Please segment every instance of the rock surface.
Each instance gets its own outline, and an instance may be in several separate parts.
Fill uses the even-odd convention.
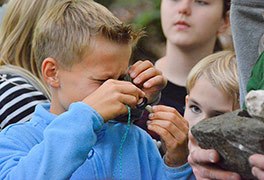
[[[264,118],[264,90],[252,90],[246,95],[245,102],[247,108],[247,112],[251,115],[250,116],[258,118]]]
[[[233,112],[225,114],[204,120],[195,125],[191,130],[192,134],[196,139],[200,147],[207,149],[216,149],[219,153],[221,157],[219,164],[222,168],[239,173],[243,179],[254,179],[254,177],[251,173],[251,168],[248,161],[249,156],[255,153],[259,153],[264,154],[264,120],[257,118],[252,118],[244,111],[238,110]]]

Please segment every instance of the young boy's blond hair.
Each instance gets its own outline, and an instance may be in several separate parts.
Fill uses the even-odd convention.
[[[33,49],[32,57],[36,60],[38,69],[40,69],[43,60],[48,57],[51,57],[57,60],[63,67],[68,68],[74,63],[77,63],[83,59],[87,54],[93,47],[92,40],[97,37],[103,37],[113,42],[128,44],[136,43],[137,39],[143,34],[143,31],[135,31],[128,25],[123,24],[122,22],[103,6],[95,2],[91,3],[91,0],[68,0],[61,0],[54,9],[40,19],[39,25],[34,32],[34,38],[32,47]],[[55,19],[52,21],[46,21],[46,19]],[[65,48],[61,48],[62,44]],[[78,7],[75,6],[78,2]],[[69,9],[66,12],[65,9]]]
[[[194,86],[196,82],[201,76],[205,76],[211,83],[214,86],[220,90],[229,97],[233,99],[234,104],[233,107],[236,107],[239,103],[239,87],[237,71],[237,66],[235,53],[232,51],[222,51],[215,53],[206,57],[199,62],[193,67],[188,76],[186,86],[188,95],[190,91]]]
[[[0,132],[0,179],[8,178],[13,179],[20,177],[27,179],[34,177],[41,179],[120,179],[128,178],[135,179],[177,179],[188,178],[191,174],[190,167],[175,168],[166,166],[165,161],[169,165],[174,164],[162,159],[156,146],[151,137],[138,127],[131,123],[131,109],[135,109],[142,98],[147,97],[150,101],[158,98],[161,90],[166,86],[166,80],[150,61],[138,61],[129,68],[129,60],[131,56],[133,43],[141,36],[141,31],[133,31],[131,27],[123,24],[101,5],[91,0],[61,0],[53,7],[44,13],[38,24],[34,34],[32,55],[36,58],[38,68],[42,70],[42,78],[49,86],[51,93],[51,103],[38,105],[30,122],[22,124],[15,124]],[[118,122],[115,118],[128,114],[126,123]],[[134,83],[123,80],[126,75],[130,76]]]

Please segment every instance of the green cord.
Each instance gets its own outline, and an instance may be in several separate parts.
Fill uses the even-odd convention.
[[[131,122],[131,109],[130,107],[126,105],[126,106],[128,110],[128,117],[126,130],[123,136],[122,137],[121,142],[118,153],[118,166],[117,166],[116,167],[114,171],[113,177],[115,177],[115,173],[117,170],[117,169],[119,166],[119,171],[120,179],[122,179],[122,162],[123,150],[123,146],[127,138],[128,133],[130,128]]]

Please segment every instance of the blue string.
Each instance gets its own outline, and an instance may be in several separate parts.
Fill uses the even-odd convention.
[[[127,138],[128,133],[130,128],[131,122],[131,109],[130,107],[126,105],[126,106],[128,110],[128,114],[127,125],[126,130],[122,137],[121,142],[118,153],[118,166],[116,166],[115,170],[114,171],[113,177],[115,177],[115,173],[117,170],[117,169],[119,166],[119,171],[120,179],[122,179],[122,162],[123,150],[123,146]]]

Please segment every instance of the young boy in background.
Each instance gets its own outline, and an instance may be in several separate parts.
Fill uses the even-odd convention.
[[[134,82],[121,81],[126,75],[133,44],[140,36],[141,32],[134,32],[130,26],[124,25],[105,8],[94,1],[80,0],[61,0],[54,7],[44,14],[38,23],[33,37],[32,54],[36,61],[43,78],[51,92],[51,103],[38,105],[30,122],[10,125],[0,133],[0,179],[15,179],[19,178],[28,179],[122,179],[126,178],[133,179],[180,179],[190,174],[190,168],[183,168],[179,169],[166,166],[161,157],[156,146],[149,135],[138,127],[130,123],[130,108],[134,109],[142,97],[147,97],[151,103],[159,96],[160,90],[165,87],[166,81],[159,71],[148,61],[138,61],[128,71]],[[128,124],[114,121],[116,117],[128,113]]]
[[[225,113],[233,111],[239,108],[239,89],[237,71],[237,67],[235,55],[232,51],[220,51],[204,58],[193,67],[188,76],[186,85],[188,94],[186,97],[186,106],[184,114],[184,118],[189,122],[189,128],[190,128],[199,122],[199,121]],[[148,128],[160,135],[164,139],[159,131],[159,125],[161,121],[165,122],[169,120],[172,122],[176,122],[183,118],[177,112],[171,113],[172,111],[167,110],[161,105],[153,106],[153,112],[149,116],[150,120],[148,123]],[[185,151],[182,145],[185,141],[184,134],[180,134],[178,130],[174,130],[179,133],[176,137],[173,133],[172,135],[174,139],[174,145],[176,148],[171,149],[172,145],[166,142],[172,142],[172,140],[165,142],[167,150],[165,154],[165,160],[175,158],[173,162],[181,162],[177,164],[177,166],[182,165],[182,167],[187,168],[188,164],[183,164],[183,162],[187,162],[188,150]],[[192,148],[198,148],[197,143],[189,131],[189,153],[192,153]],[[166,153],[174,151],[174,157]],[[195,167],[192,171],[196,171]],[[176,147],[182,147],[180,149]],[[181,129],[182,127],[177,126]]]
[[[207,57],[203,60],[198,63],[191,71],[188,77],[187,82],[187,88],[188,94],[186,98],[186,107],[184,117],[189,121],[190,129],[201,120],[205,119],[219,115],[239,109],[239,87],[237,71],[237,66],[234,52],[227,51],[223,51],[211,55]],[[189,152],[192,153],[192,150],[199,148],[196,142],[190,131],[189,134]],[[196,166],[192,166],[195,175],[198,180],[200,176],[196,170]],[[191,160],[189,163],[193,165]]]
[[[186,85],[188,94],[186,97],[186,104],[187,104],[184,115],[185,119],[187,119],[191,128],[192,126],[196,124],[203,119],[207,119],[208,118],[226,113],[231,112],[239,108],[239,91],[237,70],[237,66],[236,62],[235,55],[232,51],[222,51],[208,56],[199,62],[190,72],[187,79],[187,85]]]

